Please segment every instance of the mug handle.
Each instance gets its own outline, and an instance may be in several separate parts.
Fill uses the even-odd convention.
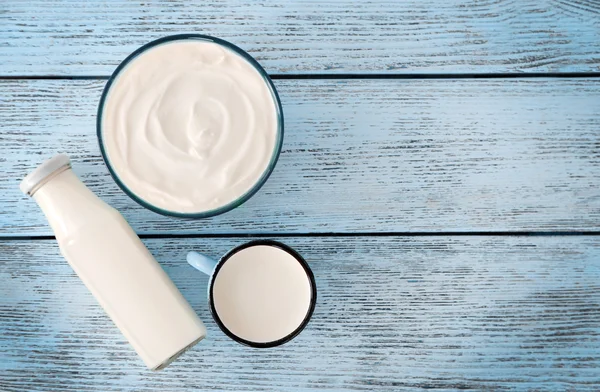
[[[194,251],[190,251],[186,256],[187,261],[191,266],[209,276],[211,276],[216,266],[217,261],[209,257]]]

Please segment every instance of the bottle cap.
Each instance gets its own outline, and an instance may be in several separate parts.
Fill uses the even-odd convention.
[[[20,189],[22,192],[31,196],[43,183],[57,174],[71,167],[70,158],[65,154],[59,154],[44,162],[24,178],[20,184]]]

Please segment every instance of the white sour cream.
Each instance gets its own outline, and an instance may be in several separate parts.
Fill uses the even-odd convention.
[[[102,136],[105,153],[111,166],[121,182],[133,193],[148,204],[170,212],[187,213],[202,213],[222,207],[241,197],[253,187],[267,170],[276,148],[278,138],[277,105],[266,82],[253,65],[240,55],[225,47],[213,42],[182,40],[159,45],[142,53],[132,60],[119,74],[108,91],[102,114]]]

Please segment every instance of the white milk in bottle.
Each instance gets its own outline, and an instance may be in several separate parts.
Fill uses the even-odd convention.
[[[62,254],[68,262],[149,368],[155,370],[162,369],[187,349],[205,337],[206,333],[204,325],[167,275],[118,211],[106,204],[86,187],[71,170],[69,158],[65,155],[58,155],[43,164],[25,178],[21,184],[21,190],[34,198],[46,216],[54,232]]]

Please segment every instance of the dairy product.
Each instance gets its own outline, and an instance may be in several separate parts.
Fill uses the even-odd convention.
[[[251,190],[266,172],[275,154],[278,138],[278,107],[267,82],[250,62],[234,51],[216,43],[198,40],[177,40],[157,45],[143,52],[129,62],[120,72],[108,90],[101,115],[101,138],[108,162],[119,179],[128,190],[147,203],[162,210],[180,213],[200,213],[220,208],[236,200]]]
[[[131,344],[149,368],[155,370],[163,368],[187,349],[205,337],[206,331],[204,325],[164,271],[118,211],[106,204],[88,189],[77,177],[70,168],[69,159],[64,155],[59,155],[45,163],[24,179],[21,185],[22,192],[32,195],[46,216],[54,232],[62,254],[80,278]]]
[[[310,309],[312,296],[311,282],[306,272],[298,260],[286,251],[273,246],[259,245],[245,248],[234,254],[224,262],[214,278],[212,297],[217,315],[225,327],[235,335],[245,340],[256,343],[268,343],[284,338],[292,333],[302,324]]]

